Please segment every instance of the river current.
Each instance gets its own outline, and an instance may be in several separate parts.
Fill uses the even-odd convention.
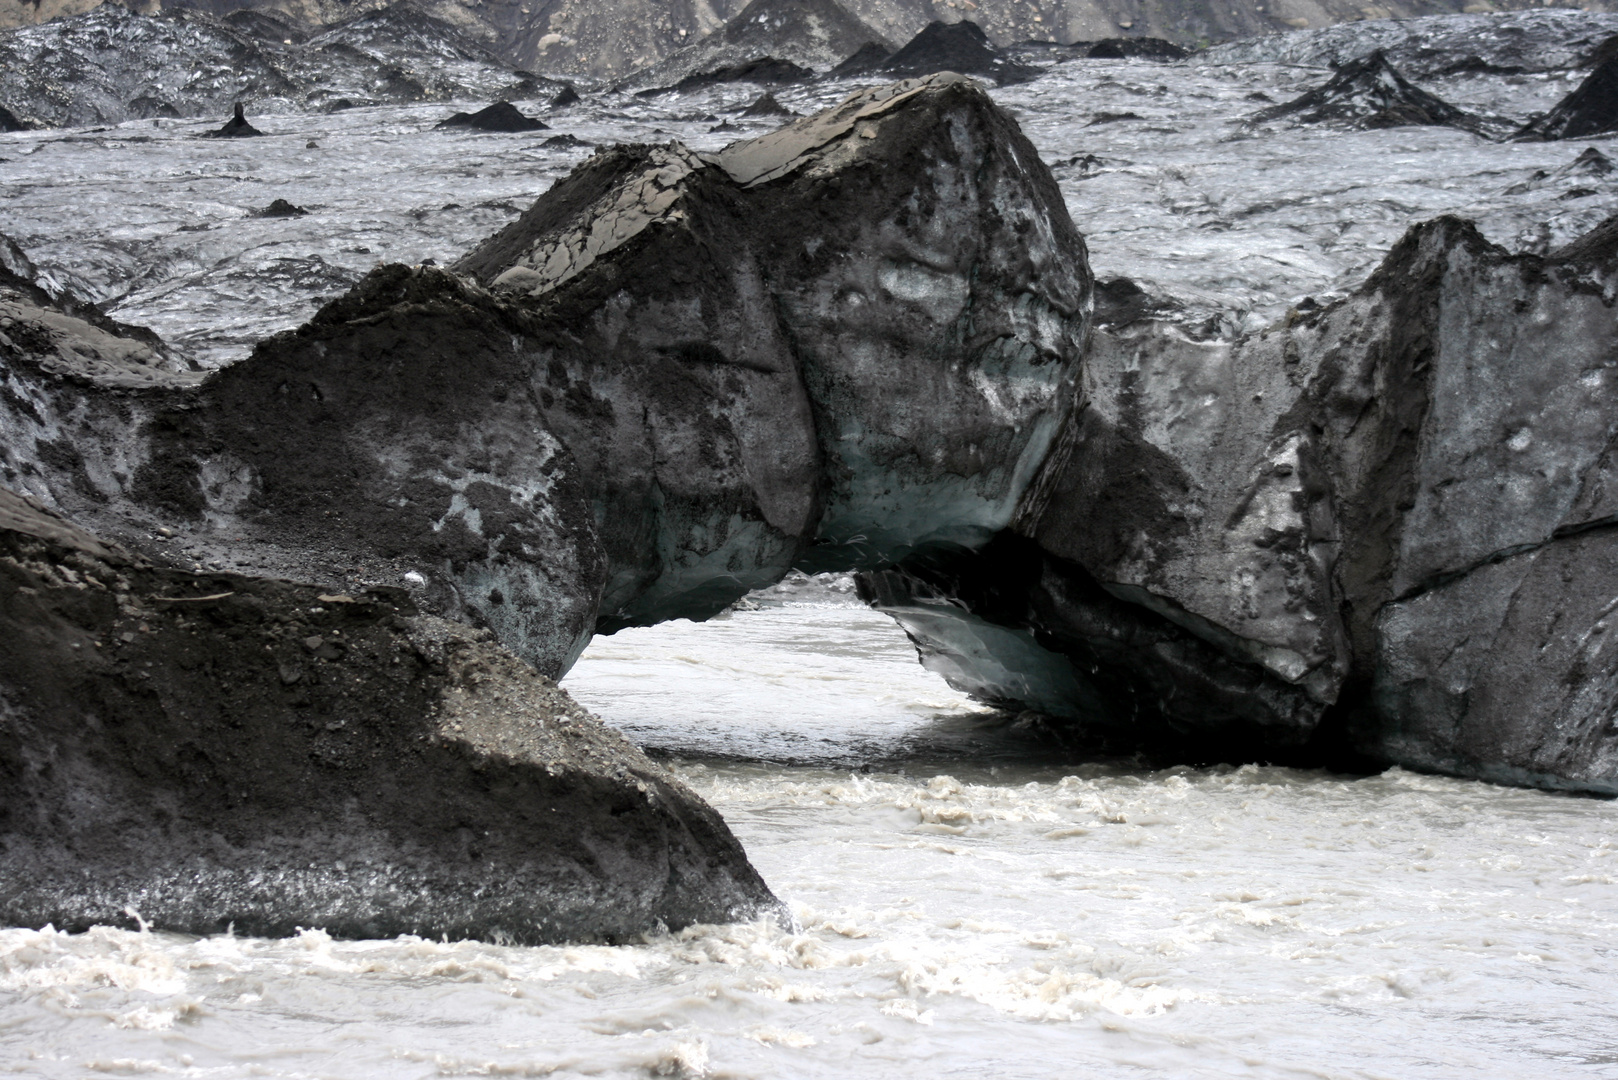
[[[335,941],[315,928],[287,941],[99,929],[82,935],[0,929],[0,1073],[57,1078],[121,1075],[233,1078],[527,1076],[650,1077],[1282,1077],[1341,1078],[1618,1077],[1618,1027],[1611,978],[1618,952],[1618,804],[1397,771],[1364,778],[1257,766],[1157,769],[1073,761],[1043,733],[969,702],[916,664],[914,650],[888,618],[858,606],[842,581],[796,579],[707,624],[673,623],[598,639],[565,683],[580,700],[659,754],[723,814],[798,923],[695,927],[626,945],[523,948],[473,942]]]
[[[0,928],[0,1075],[327,1078],[495,1076],[919,1077],[1618,1078],[1618,804],[1394,771],[1365,778],[1251,766],[1156,770],[1127,762],[1085,763],[1037,728],[975,705],[922,668],[893,622],[855,603],[845,581],[794,581],[702,626],[679,622],[598,639],[564,683],[581,701],[656,753],[721,811],[798,924],[697,927],[628,945],[520,948],[473,942],[334,941],[315,928],[289,940]],[[1126,274],[1173,301],[1188,322],[1219,312],[1227,334],[1277,318],[1306,294],[1324,301],[1359,282],[1410,223],[1444,213],[1468,213],[1497,243],[1539,250],[1574,237],[1618,207],[1618,182],[1561,171],[1589,144],[1618,155],[1612,136],[1572,144],[1488,143],[1449,129],[1336,130],[1244,125],[1246,114],[1324,81],[1324,72],[1265,63],[1196,66],[1103,61],[1063,65],[1028,85],[995,91],[1052,165],[1101,275]],[[381,260],[450,260],[515,216],[590,149],[550,146],[538,137],[433,133],[449,106],[432,104],[260,119],[269,137],[225,146],[193,137],[219,121],[141,121],[93,131],[24,132],[0,137],[0,223],[49,275],[164,335],[205,367],[235,361],[262,335],[294,326]],[[589,142],[681,140],[707,150],[775,123],[738,117],[756,86],[651,99],[604,96],[550,121]],[[1431,87],[1465,107],[1522,117],[1576,86],[1578,72],[1491,79],[1464,72]],[[805,114],[834,102],[847,86],[781,90],[787,105]],[[251,216],[277,197],[311,211],[290,220]]]

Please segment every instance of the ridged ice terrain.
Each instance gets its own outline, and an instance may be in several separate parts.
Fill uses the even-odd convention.
[[[503,935],[372,933],[351,921],[182,935],[128,907],[136,928],[0,927],[0,1071],[65,1080],[109,1074],[203,1077],[666,1076],[1042,1080],[1054,1076],[1460,1080],[1616,1076],[1610,987],[1618,896],[1616,803],[1392,769],[1374,776],[1257,764],[1156,767],[1139,758],[1101,761],[1039,714],[998,712],[943,684],[887,616],[860,603],[847,576],[795,574],[699,624],[682,618],[596,637],[563,686],[721,813],[791,917],[627,934],[615,944],[512,945]],[[435,125],[488,105],[518,73],[439,38],[348,29],[306,42],[183,36],[153,26],[126,40],[31,30],[68,46],[45,65],[0,68],[0,87],[34,79],[30,113],[72,125],[0,135],[0,223],[55,288],[69,288],[172,342],[180,363],[215,369],[241,359],[264,336],[299,325],[381,263],[450,264],[500,230],[601,145],[679,141],[702,153],[769,131],[786,118],[744,114],[765,88],[737,83],[645,98],[586,87],[578,103],[551,107],[539,81],[513,100],[548,129],[498,135]],[[1101,280],[1100,320],[1156,310],[1197,335],[1231,338],[1306,310],[1357,287],[1414,223],[1457,214],[1512,251],[1550,251],[1618,212],[1618,134],[1567,141],[1497,141],[1580,86],[1618,25],[1610,15],[1534,13],[1348,26],[1244,42],[1176,63],[1079,59],[1052,48],[1020,51],[1039,77],[992,91],[1051,167]],[[183,595],[184,568],[150,576],[151,605],[105,635],[147,703],[216,675],[229,695],[199,702],[227,718],[210,729],[250,779],[267,759],[240,752],[258,706],[281,692],[316,723],[261,728],[311,740],[342,774],[291,785],[299,815],[352,800],[368,809],[387,768],[353,750],[344,726],[359,684],[328,677],[340,661],[378,679],[405,667],[391,614],[346,596],[245,576],[218,593]],[[1455,439],[1443,497],[1468,502],[1465,538],[1488,574],[1537,558],[1506,533],[1538,520],[1487,499],[1507,450],[1535,493],[1571,487],[1570,446],[1604,416],[1605,371],[1555,342],[1605,346],[1574,317],[1603,303],[1578,280],[1565,335],[1525,336],[1520,367],[1545,384],[1570,367],[1583,395],[1530,397],[1492,370],[1436,401],[1479,403],[1476,444]],[[1264,396],[1169,363],[1145,371],[1099,333],[1090,355],[1092,416],[1130,395],[1145,413],[1182,401],[1216,419]],[[443,669],[499,707],[445,714],[451,734],[558,702],[556,689],[472,662],[495,651],[480,636]],[[141,740],[105,724],[139,776],[172,762],[227,805],[237,798],[181,735]],[[242,391],[253,434],[365,425],[345,407],[262,403]],[[352,858],[291,881],[409,900],[419,890]],[[1525,310],[1500,286],[1453,320],[1481,338]],[[262,647],[240,629],[264,597],[286,596],[254,683],[236,659]],[[1390,647],[1416,684],[1433,645],[1409,603]],[[778,102],[801,115],[827,107],[862,82],[772,86]],[[227,119],[243,73],[267,80],[246,102],[259,138],[201,139]],[[1278,111],[1379,49],[1392,67],[1296,110]],[[78,639],[93,602],[63,602],[62,672],[103,646]],[[1610,543],[1610,516],[1546,525],[1558,545]],[[1610,565],[1589,558],[1559,580],[1598,607]],[[1301,478],[1292,444],[1264,488],[1285,511]],[[477,861],[485,850],[464,808],[432,819]],[[391,789],[405,813],[458,790],[429,779]],[[35,772],[94,810],[101,794],[55,763]],[[437,400],[392,377],[373,383],[426,401],[399,429],[430,429]],[[446,871],[484,897],[511,880],[494,846],[487,879]],[[1549,401],[1483,454],[1496,414]],[[40,590],[12,574],[8,626],[36,607]],[[194,646],[152,682],[163,633]],[[465,378],[480,417],[508,396]],[[1611,604],[1572,652],[1597,657]],[[90,590],[83,549],[56,587]],[[1189,345],[1178,353],[1260,358],[1255,348]],[[140,398],[127,387],[102,395],[126,421]],[[36,384],[65,401],[81,389],[53,371]],[[202,530],[151,534],[179,556]],[[582,754],[602,746],[557,726],[544,729]],[[432,353],[438,321],[397,349]],[[285,467],[320,474],[330,455],[308,452]],[[1556,655],[1524,649],[1536,682]],[[257,361],[208,378],[212,385],[254,374]],[[323,340],[301,363],[335,369]],[[442,440],[421,453],[447,472]],[[0,726],[21,715],[6,689]],[[1458,589],[1454,609],[1488,608]],[[1478,248],[1448,247],[1464,270]],[[320,860],[321,834],[295,837]],[[501,790],[484,772],[466,788]],[[0,244],[0,267],[25,266]]]
[[[228,112],[236,100],[252,101],[262,110],[331,110],[367,105],[449,99],[471,95],[551,97],[561,84],[529,77],[443,22],[405,5],[363,15],[323,28],[316,35],[271,17],[240,11],[223,20],[186,11],[144,18],[110,3],[75,19],[57,21],[0,35],[0,102],[20,116],[52,126],[86,126],[154,118],[196,117]]]
[[[561,110],[521,103],[555,130],[511,135],[434,131],[451,112],[486,105],[485,98],[356,108],[329,113],[296,111],[286,98],[250,103],[249,116],[267,138],[219,141],[196,139],[227,118],[143,119],[90,130],[49,130],[0,135],[0,224],[44,270],[101,302],[121,320],[149,325],[207,367],[238,359],[261,336],[297,325],[379,261],[447,263],[510,220],[598,144],[679,140],[702,151],[776,127],[782,118],[739,115],[762,91],[757,85],[731,84],[649,98],[603,91]],[[1359,283],[1407,226],[1444,213],[1474,218],[1486,236],[1510,249],[1541,251],[1567,241],[1618,209],[1612,180],[1569,168],[1589,145],[1612,153],[1612,135],[1565,144],[1496,142],[1447,126],[1358,130],[1341,123],[1248,122],[1256,113],[1328,82],[1327,59],[1382,46],[1397,66],[1409,27],[1369,23],[1267,39],[1170,64],[1139,60],[1046,60],[1042,77],[992,92],[1014,114],[1055,172],[1100,278],[1128,276],[1207,334],[1261,326],[1309,296],[1319,302]],[[1425,49],[1519,62],[1524,72],[1466,70],[1415,80],[1421,88],[1460,108],[1514,125],[1552,107],[1588,74],[1576,66],[1532,70],[1582,56],[1616,16],[1548,12],[1505,17],[1528,28],[1508,36],[1468,15],[1440,17]],[[845,81],[774,88],[777,99],[799,114],[821,109],[863,84]],[[278,197],[311,212],[293,218],[254,218]]]

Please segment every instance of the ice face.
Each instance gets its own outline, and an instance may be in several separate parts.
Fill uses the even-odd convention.
[[[777,121],[740,117],[759,89],[740,84],[647,100],[596,94],[546,118],[555,131],[516,135],[434,132],[431,125],[476,101],[354,109],[327,115],[287,112],[254,117],[266,138],[225,141],[195,139],[218,121],[136,120],[101,130],[38,131],[0,135],[0,224],[45,271],[99,301],[123,321],[147,324],[209,367],[239,359],[262,336],[298,325],[379,261],[447,263],[512,219],[591,149],[545,145],[563,133],[591,144],[677,139],[701,151],[769,130]],[[1410,223],[1447,213],[1473,217],[1491,240],[1513,249],[1540,250],[1572,239],[1618,207],[1610,179],[1577,175],[1521,188],[1539,172],[1554,173],[1590,145],[1613,152],[1611,136],[1572,144],[1499,144],[1441,127],[1359,131],[1282,123],[1246,128],[1245,117],[1327,81],[1328,71],[1271,64],[1162,64],[1137,60],[1080,60],[1054,66],[1033,83],[994,91],[1052,166],[1101,279],[1124,275],[1182,307],[1177,317],[1227,334],[1267,323],[1307,296],[1321,301],[1359,283]],[[1579,83],[1579,71],[1521,75],[1460,74],[1421,85],[1460,107],[1520,118],[1549,107]],[[777,98],[800,114],[826,107],[853,87],[839,83],[778,90]],[[300,218],[250,219],[278,197],[311,210]],[[1128,112],[1141,118],[1096,123],[1098,116]]]

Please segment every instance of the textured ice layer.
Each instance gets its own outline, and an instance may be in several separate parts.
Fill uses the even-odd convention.
[[[468,95],[549,97],[561,84],[527,77],[443,23],[406,5],[368,13],[333,26],[308,41],[270,37],[184,10],[152,17],[136,16],[117,4],[106,4],[84,15],[0,34],[0,102],[21,116],[50,125],[84,125],[161,117],[229,116],[233,102],[246,102],[257,112],[338,108],[359,104],[439,100]]]
[[[262,117],[265,139],[195,140],[214,123],[165,120],[130,122],[105,130],[0,134],[0,225],[44,268],[103,303],[122,320],[150,325],[210,367],[242,357],[258,337],[299,324],[379,261],[450,261],[511,220],[591,149],[545,145],[555,133],[598,143],[681,141],[703,151],[767,131],[779,121],[740,118],[760,88],[736,85],[646,100],[603,94],[545,116],[555,131],[516,135],[434,132],[432,124],[473,101]],[[1618,181],[1572,175],[1524,187],[1535,174],[1567,165],[1589,144],[1616,154],[1613,137],[1561,144],[1498,144],[1449,128],[1403,128],[1369,131],[1275,123],[1251,128],[1241,122],[1270,103],[1288,100],[1330,78],[1326,71],[1275,64],[1208,64],[1083,60],[1058,64],[1032,83],[992,92],[1016,116],[1055,173],[1101,277],[1125,275],[1181,306],[1180,317],[1222,333],[1265,324],[1308,295],[1321,300],[1358,284],[1409,225],[1447,212],[1475,218],[1488,238],[1509,248],[1543,250],[1587,230],[1618,207]],[[1462,108],[1520,120],[1549,107],[1579,83],[1581,71],[1520,75],[1460,74],[1420,85]],[[845,83],[781,89],[775,96],[800,114],[827,107],[855,87]],[[311,210],[307,217],[250,218],[277,197]]]
[[[1217,317],[1224,331],[1267,324],[1307,295],[1321,301],[1360,283],[1409,225],[1446,213],[1473,218],[1488,238],[1513,250],[1543,250],[1583,233],[1618,208],[1618,187],[1609,182],[1566,182],[1525,192],[1507,192],[1536,172],[1565,166],[1588,144],[1611,150],[1613,137],[1568,144],[1497,144],[1451,128],[1406,127],[1372,131],[1275,123],[1252,128],[1240,122],[1272,102],[1284,102],[1328,80],[1330,72],[1277,65],[1155,65],[1135,60],[1070,63],[1032,84],[997,92],[1053,166],[1077,223],[1087,237],[1097,277],[1124,275],[1184,306],[1187,322]],[[1547,108],[1579,83],[1581,72],[1505,76],[1466,74],[1419,84],[1449,102],[1471,111],[1520,118]],[[1106,119],[1128,112],[1139,119]]]
[[[1470,70],[1495,70],[1501,72],[1543,72],[1587,65],[1594,50],[1618,32],[1618,14],[1562,9],[1544,9],[1495,14],[1453,14],[1411,19],[1377,19],[1344,23],[1309,31],[1251,38],[1218,45],[1198,55],[1198,62],[1213,64],[1273,62],[1332,68],[1382,49],[1393,64],[1409,76],[1431,76]]]

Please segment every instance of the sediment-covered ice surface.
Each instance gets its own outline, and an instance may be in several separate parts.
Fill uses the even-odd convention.
[[[1612,1062],[1608,988],[1617,885],[1613,803],[1393,771],[1367,779],[1257,766],[1161,770],[1073,763],[1049,742],[950,706],[951,693],[912,662],[892,625],[813,586],[791,583],[775,601],[801,605],[805,631],[790,642],[770,625],[773,600],[706,626],[674,623],[600,639],[567,682],[574,694],[646,742],[690,747],[671,767],[724,815],[800,923],[695,927],[618,946],[515,947],[411,938],[341,943],[314,929],[284,940],[98,930],[82,935],[0,929],[0,1058],[48,1080],[98,1075],[207,1077],[682,1076],[1040,1080],[1054,1075],[1447,1080],[1512,1074],[1550,1080],[1606,1076]],[[750,726],[752,764],[693,753]],[[822,690],[849,709],[845,717],[799,709]],[[855,667],[838,654],[864,646],[885,659]]]
[[[706,625],[673,622],[598,639],[565,684],[577,698],[666,759],[669,768],[722,813],[798,922],[696,926],[623,944],[531,947],[413,937],[342,942],[315,928],[282,939],[114,930],[0,929],[0,1062],[46,1080],[115,1075],[240,1078],[487,1076],[915,1078],[1042,1079],[1053,1075],[1448,1080],[1512,1074],[1552,1080],[1604,1076],[1612,1062],[1607,988],[1618,886],[1614,803],[1394,771],[1368,779],[1256,766],[1152,770],[1130,762],[1082,763],[1039,728],[1007,725],[925,672],[892,622],[852,601],[848,578],[793,576]]]
[[[449,113],[488,103],[473,101],[353,109],[331,114],[248,112],[266,138],[222,141],[195,139],[223,119],[133,121],[101,129],[0,134],[0,230],[14,237],[41,268],[101,303],[122,321],[149,325],[208,367],[231,362],[267,333],[297,325],[380,261],[448,263],[509,221],[598,144],[676,140],[703,151],[770,130],[778,119],[741,117],[759,88],[740,84],[648,99],[599,93],[561,110],[527,107],[554,130],[510,135],[431,131]],[[1330,70],[1289,64],[1075,60],[1051,66],[1035,82],[991,91],[1015,116],[1055,172],[1099,278],[1127,277],[1176,308],[1176,317],[1211,334],[1264,325],[1308,297],[1321,302],[1360,282],[1410,224],[1448,212],[1475,219],[1488,238],[1512,250],[1546,250],[1582,234],[1618,206],[1618,184],[1601,177],[1557,174],[1589,145],[1611,150],[1612,136],[1571,143],[1497,143],[1451,128],[1352,131],[1333,125],[1244,124],[1254,113],[1327,82]],[[1417,83],[1460,108],[1519,121],[1552,106],[1583,79],[1582,69],[1512,74],[1466,71]],[[777,89],[780,102],[804,115],[828,106],[855,87],[841,82]],[[253,218],[278,197],[311,211],[298,218]],[[589,145],[546,145],[564,134]]]
[[[1195,62],[1217,64],[1272,62],[1315,67],[1336,67],[1381,49],[1393,64],[1412,77],[1432,77],[1471,71],[1507,74],[1554,71],[1590,66],[1596,55],[1618,31],[1618,14],[1557,8],[1508,12],[1437,15],[1413,19],[1365,19],[1299,32],[1244,38],[1211,47],[1198,55]]]
[[[280,38],[269,19],[259,24],[219,19],[184,9],[151,17],[136,15],[118,4],[106,4],[81,16],[0,34],[0,101],[25,119],[55,127],[109,123],[161,117],[196,117],[229,111],[233,102],[248,101],[265,110],[331,110],[363,105],[445,99],[472,94],[549,98],[563,84],[519,71],[419,8],[404,4],[342,20],[310,37],[285,25],[283,31],[295,37]]]
[[[670,623],[598,639],[566,682],[578,698],[660,755],[725,817],[801,926],[698,927],[618,947],[517,948],[416,938],[337,943],[315,929],[289,939],[0,929],[0,1063],[37,1076],[724,1076],[1045,1078],[1053,1075],[1365,1078],[1592,1077],[1613,1070],[1610,969],[1618,896],[1614,803],[1392,772],[1366,779],[1252,766],[1199,769],[1079,764],[1039,728],[1014,729],[925,672],[888,618],[851,604],[838,583],[794,580],[710,624]],[[1356,284],[1412,222],[1447,211],[1467,215],[1506,247],[1545,247],[1584,231],[1616,206],[1606,173],[1562,170],[1591,143],[1499,145],[1438,128],[1363,132],[1239,122],[1328,80],[1329,70],[1258,62],[1203,66],[1074,60],[1023,86],[994,91],[1053,165],[1101,277],[1129,276],[1209,333],[1229,333]],[[224,118],[0,136],[0,223],[54,279],[98,298],[121,320],[152,325],[210,367],[239,359],[262,334],[294,326],[380,260],[448,262],[511,219],[590,149],[546,147],[554,132],[507,136],[431,132],[437,120],[482,100],[316,114],[254,113],[267,138],[226,145],[192,138]],[[736,86],[648,101],[602,96],[543,116],[557,134],[593,142],[680,140],[707,150],[771,125],[738,117],[758,88]],[[1452,104],[1519,118],[1553,105],[1584,73],[1558,72],[1417,79]],[[781,89],[783,104],[809,113],[851,86]],[[277,197],[311,210],[304,218],[251,218]]]

